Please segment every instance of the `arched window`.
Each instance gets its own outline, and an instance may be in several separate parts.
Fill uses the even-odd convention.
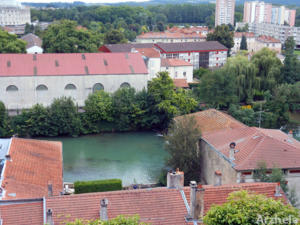
[[[93,92],[100,91],[100,90],[104,90],[104,86],[100,83],[96,83],[93,87]]]
[[[38,85],[36,88],[37,91],[47,91],[48,89],[49,88],[45,85],[41,84],[42,85]]]
[[[130,88],[131,87],[129,83],[125,82],[121,84],[120,87],[123,88]]]
[[[65,86],[65,90],[76,90],[77,89],[75,85],[73,84],[68,84]]]
[[[18,91],[18,87],[14,85],[9,85],[6,89],[7,93],[8,92]]]

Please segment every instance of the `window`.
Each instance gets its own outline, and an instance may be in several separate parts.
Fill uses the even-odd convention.
[[[175,78],[177,78],[178,72],[176,70],[175,74]]]
[[[42,85],[38,85],[36,88],[37,91],[47,91],[48,89],[49,88],[45,85],[41,84]]]
[[[96,83],[93,87],[93,93],[97,91],[104,90],[104,86],[100,83]]]
[[[76,86],[73,84],[68,84],[65,86],[65,90],[76,90]]]
[[[17,86],[13,85],[9,85],[6,89],[7,92],[11,92],[18,91],[18,90]]]
[[[125,82],[121,84],[120,87],[121,88],[130,88],[130,84],[126,82]]]
[[[183,76],[186,77],[186,72],[183,72]]]

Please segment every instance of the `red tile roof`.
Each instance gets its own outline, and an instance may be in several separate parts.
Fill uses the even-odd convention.
[[[235,154],[235,159],[233,162],[236,170],[252,170],[257,168],[257,163],[262,161],[266,162],[268,168],[274,168],[274,166],[280,168],[300,168],[300,142],[291,137],[279,130],[255,128],[256,127],[241,127],[243,128],[227,129],[217,132],[202,135],[203,139],[228,158],[229,158],[229,145],[232,141],[236,143],[236,149],[240,151]]]
[[[160,58],[160,54],[159,51],[155,50],[157,49],[151,48],[137,48],[135,49],[143,55],[149,58]]]
[[[69,53],[65,54],[61,53],[62,54],[39,54],[35,55],[27,54],[0,54],[0,76],[53,76],[76,75],[83,75],[87,76],[91,75],[122,74],[147,74],[148,72],[143,59],[140,53]]]
[[[9,199],[33,198],[42,197],[48,195],[48,183],[51,183],[53,187],[53,195],[59,195],[63,190],[63,179],[62,156],[62,144],[59,142],[37,140],[16,138],[13,138],[10,146],[9,153],[11,160],[5,162],[3,181],[2,180],[1,186],[5,191],[4,200]]]
[[[255,34],[251,32],[235,32],[234,35],[235,38],[242,38],[242,36],[245,36],[247,38],[254,38],[255,36]]]
[[[161,66],[166,67],[172,67],[187,66],[193,66],[192,64],[183,60],[174,58],[162,58],[161,62]]]
[[[139,214],[142,222],[146,222],[155,225],[167,224],[174,225],[193,224],[185,222],[185,218],[187,211],[181,192],[175,189],[157,188],[147,189],[124,191],[105,192],[52,197],[47,197],[45,204],[48,209],[52,209],[54,224],[63,224],[67,221],[73,221],[77,218],[86,219],[99,219],[100,204],[100,200],[104,198],[108,199],[108,219],[113,218],[121,214],[130,215]],[[241,190],[247,190],[252,193],[260,194],[277,199],[274,195],[276,183],[245,183],[243,184],[225,185],[217,187],[206,185],[202,186],[205,188],[204,199],[205,213],[214,204],[222,204],[226,202],[229,193]],[[41,203],[29,203],[16,205],[1,205],[0,201],[1,216],[5,225],[16,224],[23,224],[38,225],[42,224],[42,215],[43,209]],[[190,197],[190,187],[185,187],[183,190],[189,205]],[[278,198],[287,203],[285,195],[281,192],[283,195]],[[32,221],[29,223],[20,223],[21,215],[24,221]]]
[[[15,202],[9,202],[11,203],[7,205],[3,204],[3,206],[0,200],[0,219],[2,219],[3,223],[3,225],[40,225],[44,224],[43,217],[43,204],[42,200],[38,201],[28,202],[21,203],[17,201]]]
[[[173,79],[173,84],[174,82],[175,87],[180,88],[189,88],[189,86],[186,79]]]
[[[154,46],[154,44],[152,43],[127,43],[125,44],[107,44],[102,46],[98,49],[100,53],[101,52],[121,52],[130,52],[133,50],[131,49],[144,48],[153,48]]]
[[[223,112],[213,109],[210,109],[202,111],[185,115],[185,116],[190,117],[188,116],[194,116],[198,127],[201,130],[202,134],[207,133],[213,132],[221,130],[228,128],[231,129],[247,127],[244,124],[238,121],[229,115]],[[179,116],[175,118],[175,121],[180,119],[184,117],[184,116]]]
[[[268,43],[281,43],[280,40],[274,38],[270,36],[262,35],[258,37],[257,40],[261,42]]]

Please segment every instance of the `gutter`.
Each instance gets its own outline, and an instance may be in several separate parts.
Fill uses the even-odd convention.
[[[46,209],[47,211],[46,206],[46,199],[47,198],[43,197],[43,224],[46,224],[47,223],[46,218]]]
[[[4,175],[6,167],[6,161],[7,161],[6,159],[2,170],[2,171],[0,175],[1,176],[0,179],[0,188],[2,188],[2,189],[3,193],[2,191],[2,196],[0,196],[0,199],[1,201],[4,196],[5,198],[5,189],[3,189],[2,187],[2,183],[4,179]],[[8,148],[7,154],[5,155],[9,155],[10,151],[10,149],[13,137],[12,139],[11,137],[10,142]]]

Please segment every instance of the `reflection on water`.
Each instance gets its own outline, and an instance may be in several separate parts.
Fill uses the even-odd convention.
[[[77,138],[57,138],[54,140],[59,140],[63,142],[64,179],[66,181],[88,180],[117,178],[122,179],[124,185],[128,185],[134,183],[135,181],[139,183],[151,183],[156,182],[161,169],[164,165],[164,158],[168,155],[163,148],[164,142],[163,138],[155,135],[155,133],[145,132],[134,132],[132,133],[110,133],[98,135],[85,136]]]

